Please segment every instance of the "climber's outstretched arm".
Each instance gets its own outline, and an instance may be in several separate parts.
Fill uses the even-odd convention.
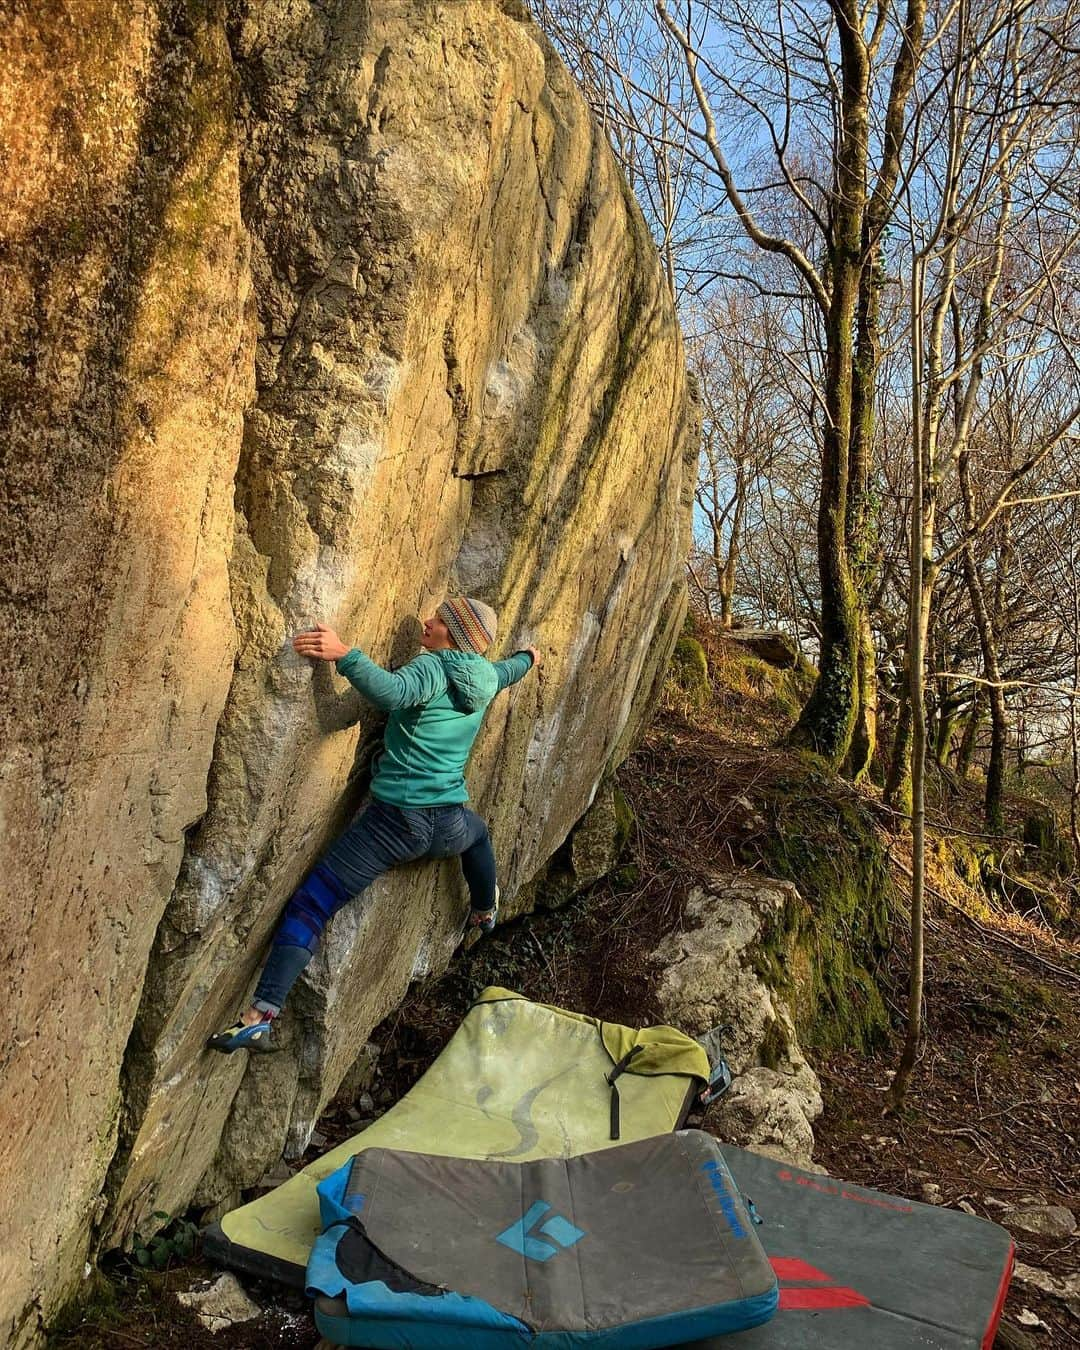
[[[358,648],[347,649],[334,631],[326,625],[319,624],[313,629],[294,637],[294,649],[300,654],[316,659],[334,661],[337,669],[368,702],[381,709],[388,711],[425,704],[446,688],[446,677],[440,661],[430,653],[424,652],[397,672],[386,671]]]
[[[498,679],[500,691],[522,679],[534,665],[539,664],[539,653],[535,647],[529,647],[513,654],[510,658],[492,663]]]

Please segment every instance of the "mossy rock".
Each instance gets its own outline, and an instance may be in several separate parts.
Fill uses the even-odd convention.
[[[778,1019],[773,1019],[766,1026],[759,1049],[760,1060],[764,1067],[774,1070],[790,1058],[791,1049],[788,1036],[785,1029]]]
[[[681,636],[676,643],[669,667],[669,674],[679,688],[685,693],[691,695],[707,695],[709,690],[709,669],[707,657],[703,646],[696,638]]]
[[[1033,865],[1042,871],[1061,876],[1066,875],[1071,871],[1073,859],[1070,843],[1055,814],[1048,810],[1031,812],[1024,818],[1022,834],[1023,842],[1029,851]]]
[[[820,791],[826,785],[809,765],[807,775],[776,784],[771,799],[775,827],[757,844],[767,871],[796,885],[804,904],[789,906],[782,922],[753,955],[760,976],[790,1002],[801,1044],[820,1049],[870,1049],[884,1039],[890,1020],[875,979],[890,945],[893,890],[886,853],[870,813],[858,799],[836,799]]]
[[[636,822],[633,811],[624,793],[609,778],[599,789],[592,805],[551,859],[543,875],[535,881],[534,905],[549,910],[559,908],[615,869],[620,861]]]
[[[951,868],[970,887],[977,890],[996,890],[996,883],[993,879],[996,875],[998,856],[993,847],[987,843],[973,842],[961,837],[941,837],[934,846],[935,855],[942,866]]]
[[[613,792],[613,801],[616,823],[615,850],[616,860],[621,856],[636,825],[636,817],[628,799],[621,789],[616,786]]]

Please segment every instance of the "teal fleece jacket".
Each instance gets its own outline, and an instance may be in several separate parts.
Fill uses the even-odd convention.
[[[477,733],[488,705],[499,692],[523,678],[534,662],[529,652],[518,652],[506,660],[491,663],[485,656],[455,649],[423,653],[396,672],[386,671],[356,647],[335,662],[336,668],[368,702],[390,713],[383,746],[375,760],[371,791],[377,799],[404,808],[462,803],[469,799],[463,775]]]

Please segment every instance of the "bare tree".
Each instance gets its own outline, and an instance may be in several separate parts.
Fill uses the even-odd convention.
[[[702,408],[702,459],[696,496],[699,520],[706,531],[706,544],[699,552],[699,572],[716,598],[720,626],[730,628],[745,533],[754,495],[777,461],[790,456],[792,441],[801,431],[800,419],[790,403],[788,385],[778,377],[782,364],[777,353],[783,339],[778,318],[767,299],[730,290],[694,308],[689,342],[690,364],[698,379]]]
[[[922,1026],[926,731],[924,656],[934,588],[943,568],[958,556],[972,564],[972,540],[1020,498],[1024,484],[1072,433],[1080,413],[1080,389],[1068,386],[1049,424],[1039,428],[1030,451],[1003,476],[980,511],[970,491],[970,467],[985,376],[993,362],[1002,370],[1038,360],[1044,335],[1053,330],[1052,279],[1077,247],[1077,213],[1042,172],[1046,156],[1061,157],[1060,129],[1045,107],[1063,78],[1059,49],[1036,28],[1033,7],[1025,0],[995,0],[973,11],[966,0],[958,0],[955,29],[935,44],[930,89],[918,89],[913,147],[918,153],[923,137],[931,139],[925,155],[916,154],[906,184],[911,261],[912,485],[908,670],[911,712],[912,948],[907,1037],[889,1097],[894,1107],[903,1099],[916,1059]],[[960,479],[963,511],[950,546],[936,547],[943,486],[951,474]],[[1003,285],[1007,259],[1032,235],[1039,244]],[[1001,680],[991,675],[991,699],[1000,698]],[[1043,229],[1045,211],[1053,211],[1055,228]]]

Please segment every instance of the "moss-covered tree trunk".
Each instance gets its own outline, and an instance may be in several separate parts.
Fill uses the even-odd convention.
[[[951,752],[960,708],[954,700],[949,699],[942,702],[939,708],[935,734],[935,747],[934,751],[936,763],[943,768],[947,767]]]
[[[791,743],[812,748],[838,769],[846,762],[859,712],[859,649],[864,610],[852,574],[848,538],[851,518],[862,514],[852,501],[851,463],[856,320],[864,262],[863,235],[867,202],[867,182],[870,62],[857,7],[844,0],[838,10],[842,76],[842,135],[838,150],[833,208],[835,224],[829,258],[832,286],[825,326],[826,345],[825,420],[821,454],[821,482],[817,530],[818,559],[821,594],[821,650],[818,680],[791,735]]]
[[[911,778],[910,774],[912,730],[912,715],[910,699],[907,690],[910,677],[906,662],[904,671],[905,689],[901,699],[884,792],[885,804],[906,815],[911,815]]]
[[[818,549],[822,604],[822,647],[819,679],[790,738],[794,744],[812,747],[856,781],[867,772],[876,748],[877,692],[876,656],[867,600],[876,569],[875,519],[871,492],[875,389],[880,360],[880,297],[885,275],[881,264],[885,228],[892,217],[906,127],[906,111],[921,54],[926,0],[908,0],[901,43],[891,71],[878,171],[870,192],[868,135],[872,77],[882,35],[876,27],[868,42],[863,35],[864,12],[851,0],[831,0],[840,42],[842,86],[835,190],[831,208],[834,230],[829,259],[833,293],[826,321],[827,373],[825,396],[828,423],[822,446],[822,482],[818,526]]]
[[[964,719],[963,729],[955,767],[957,772],[962,779],[967,777],[971,768],[977,743],[978,731],[986,710],[985,686],[977,685],[974,689],[970,710]]]
[[[875,646],[868,605],[876,570],[876,516],[871,503],[870,484],[875,415],[876,378],[880,362],[880,295],[885,273],[878,264],[883,220],[875,198],[863,218],[862,251],[865,260],[860,279],[857,319],[857,343],[853,366],[850,479],[846,519],[846,534],[854,581],[860,604],[857,656],[857,703],[852,736],[844,768],[854,782],[866,774],[876,750],[878,688]]]
[[[826,393],[829,425],[823,438],[821,458],[821,487],[817,532],[821,603],[821,650],[818,678],[790,738],[793,745],[808,747],[823,756],[836,769],[847,759],[858,712],[858,651],[862,615],[849,564],[845,526],[848,485],[848,433],[851,411],[850,360],[854,288],[836,279],[830,320],[829,363]]]

